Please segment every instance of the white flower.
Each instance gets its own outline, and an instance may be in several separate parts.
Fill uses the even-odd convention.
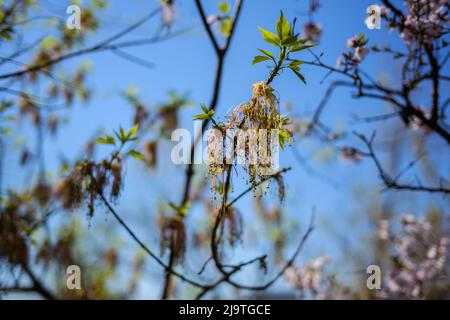
[[[401,220],[402,224],[406,225],[407,224],[411,224],[415,222],[416,221],[414,216],[411,214],[406,214],[402,216]]]
[[[354,56],[357,61],[362,61],[369,52],[369,49],[364,47],[357,47],[355,50],[355,54]]]
[[[381,220],[379,223],[377,233],[378,238],[385,241],[389,239],[390,234],[389,229],[389,224],[388,220]]]
[[[358,37],[354,36],[353,37],[347,40],[347,47],[352,48],[356,48],[357,38]]]

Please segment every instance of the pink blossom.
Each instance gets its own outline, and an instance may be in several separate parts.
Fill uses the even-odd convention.
[[[304,29],[304,37],[312,42],[317,42],[319,41],[322,34],[322,26],[319,24],[313,22],[309,22],[305,24]]]

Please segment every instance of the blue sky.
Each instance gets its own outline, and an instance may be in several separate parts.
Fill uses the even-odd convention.
[[[73,108],[65,112],[69,118],[58,138],[45,138],[45,153],[48,170],[55,169],[62,154],[70,159],[79,154],[85,142],[101,128],[108,132],[119,127],[131,127],[132,116],[131,109],[119,94],[130,86],[138,88],[140,98],[154,111],[159,103],[166,101],[170,90],[188,94],[194,105],[181,113],[181,126],[193,130],[192,115],[198,113],[200,103],[208,103],[211,97],[216,59],[213,49],[203,29],[192,1],[180,1],[177,11],[178,20],[173,29],[191,28],[191,32],[165,42],[126,50],[130,53],[153,63],[155,67],[151,70],[132,64],[109,52],[95,54],[70,60],[66,65],[72,68],[82,61],[91,61],[93,68],[87,83],[93,90],[93,98],[86,104],[76,103]],[[377,200],[376,192],[379,181],[371,161],[356,164],[344,164],[334,157],[330,162],[315,163],[314,158],[318,151],[313,142],[300,140],[299,151],[311,161],[311,166],[337,183],[338,189],[309,175],[297,163],[289,149],[281,155],[283,165],[292,165],[296,169],[286,175],[287,188],[286,212],[291,220],[306,228],[312,207],[316,207],[318,215],[318,228],[302,256],[302,260],[328,252],[342,257],[341,241],[350,242],[368,234],[365,206],[357,201]],[[221,116],[232,107],[251,98],[251,84],[266,79],[269,70],[262,64],[254,66],[250,63],[258,48],[268,49],[257,30],[258,26],[272,30],[281,9],[289,19],[298,17],[300,25],[306,21],[307,0],[246,0],[226,62],[223,82],[217,112]],[[154,228],[157,204],[169,201],[179,202],[184,182],[184,167],[175,167],[170,161],[170,142],[164,142],[160,148],[158,170],[150,171],[136,161],[129,161],[126,170],[125,189],[117,207],[143,237],[156,249],[158,236]],[[333,66],[340,53],[346,49],[346,39],[363,32],[374,44],[400,46],[397,35],[388,33],[383,25],[381,30],[368,30],[364,23],[367,6],[381,1],[369,0],[322,0],[323,6],[313,19],[323,25],[324,32],[319,45],[313,50],[319,54],[323,52],[323,61]],[[302,71],[309,85],[302,84],[294,75],[286,73],[279,76],[273,84],[282,103],[291,102],[294,115],[310,117],[327,87],[327,83],[339,77],[334,74],[321,85],[320,81],[327,71],[306,65]],[[361,115],[376,115],[389,111],[388,107],[379,102],[352,99],[349,91],[344,89],[335,93],[322,120],[332,127],[371,133],[372,129],[364,125],[348,125],[351,112]],[[111,0],[109,8],[99,17],[104,27],[87,43],[94,43],[118,31],[156,8],[158,1],[141,0],[125,1]],[[393,82],[397,79],[391,74],[399,68],[394,62],[382,55],[369,56],[362,67],[376,77],[389,77]],[[410,193],[401,196],[403,210],[421,214],[420,209],[431,203],[439,207],[448,204],[440,197],[421,197]],[[7,157],[11,164],[5,173],[6,186],[24,185],[31,179],[12,164],[17,155],[12,153]],[[65,18],[65,5],[63,1],[41,0],[44,12]],[[250,196],[242,200],[240,207],[245,216],[250,234],[257,235],[259,226],[252,226],[252,202]],[[152,37],[160,20],[154,19],[131,34],[127,39]],[[95,223],[113,225],[115,221],[99,212],[88,230],[95,230]],[[140,297],[157,297],[160,289],[150,284],[143,287]],[[205,7],[208,13],[215,13],[218,1],[207,0]],[[25,123],[19,128],[26,138],[35,139]],[[297,54],[298,59],[313,60],[308,52]],[[393,137],[383,135],[382,126],[377,136],[385,142]],[[151,272],[160,275],[155,264],[150,263]],[[129,240],[117,229],[113,229],[125,242]],[[29,35],[30,39],[40,30],[31,28]],[[240,257],[242,249],[238,248],[234,257]],[[193,219],[200,214],[194,206]],[[348,139],[349,144],[357,145],[355,139]],[[359,211],[357,221],[350,217]],[[444,171],[449,172],[448,164],[443,164]],[[236,191],[243,187],[242,183],[237,183]],[[296,244],[299,233],[291,240]],[[268,198],[275,199],[274,194],[269,192]],[[107,148],[101,147],[100,152],[108,152]]]

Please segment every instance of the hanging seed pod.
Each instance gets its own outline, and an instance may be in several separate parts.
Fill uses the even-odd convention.
[[[163,121],[161,128],[161,133],[165,136],[170,136],[171,132],[178,127],[178,115],[177,108],[172,106],[167,106],[160,109],[159,114]]]
[[[50,96],[54,98],[58,96],[59,92],[59,89],[57,85],[53,84],[48,88],[48,92]]]
[[[163,252],[169,248],[174,256],[175,262],[179,262],[183,260],[186,246],[186,237],[185,226],[183,221],[181,217],[177,216],[173,217],[163,217],[161,223],[161,244],[160,242],[161,253],[165,253]]]
[[[39,181],[33,188],[31,192],[32,196],[37,199],[40,205],[43,206],[49,202],[51,194],[51,189],[49,185],[43,181]]]
[[[222,223],[227,225],[228,229],[228,235],[227,239],[230,245],[233,246],[238,242],[241,241],[243,230],[243,220],[241,214],[235,209],[230,207],[225,209],[225,213],[223,217]]]
[[[55,136],[57,131],[58,125],[58,117],[55,115],[50,115],[47,120],[47,124],[51,134],[54,136]]]
[[[149,114],[145,107],[141,102],[137,101],[136,100],[133,104],[135,111],[135,113],[133,121],[134,124],[138,124],[140,128],[142,125],[148,118]]]
[[[113,200],[117,199],[119,195],[122,185],[121,164],[119,160],[111,165],[111,171],[113,179],[112,185],[111,188],[111,193],[110,195]]]
[[[66,105],[69,106],[72,104],[74,96],[74,92],[72,88],[67,86],[66,86],[64,90],[64,94],[65,100]]]
[[[27,243],[20,229],[27,225],[23,225],[24,221],[20,214],[21,200],[18,199],[8,206],[7,206],[0,216],[0,259],[5,258],[11,265],[22,264],[28,264],[28,248]]]
[[[144,150],[143,154],[145,159],[146,164],[151,168],[155,168],[155,167],[157,163],[157,140],[150,140],[146,142],[144,146]]]

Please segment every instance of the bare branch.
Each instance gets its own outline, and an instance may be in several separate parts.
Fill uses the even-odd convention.
[[[368,157],[372,158],[378,171],[379,175],[382,180],[384,184],[386,189],[390,189],[403,190],[423,192],[436,193],[450,194],[450,189],[443,186],[441,180],[441,185],[437,187],[424,186],[420,184],[416,185],[403,184],[398,182],[398,180],[405,171],[406,170],[402,170],[400,174],[396,178],[392,178],[383,168],[380,161],[376,155],[373,148],[373,142],[375,135],[373,135],[371,139],[367,139],[364,135],[356,133],[354,134],[364,142],[368,149]],[[406,168],[407,169],[411,168],[415,162],[411,162]]]

